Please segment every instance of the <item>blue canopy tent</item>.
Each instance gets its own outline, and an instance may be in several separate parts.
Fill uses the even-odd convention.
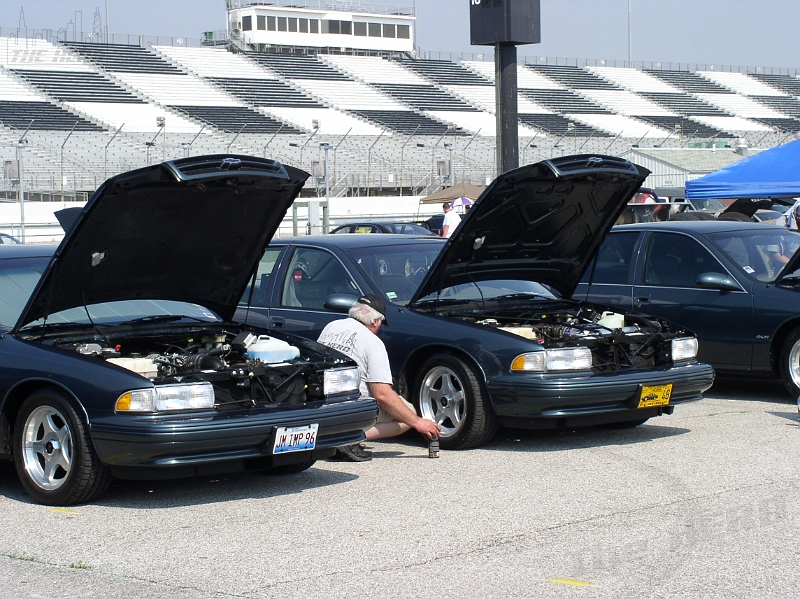
[[[759,198],[800,197],[800,139],[759,153],[695,180],[686,182],[686,199],[731,198]]]

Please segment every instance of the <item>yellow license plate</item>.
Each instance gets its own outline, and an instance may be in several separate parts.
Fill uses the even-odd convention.
[[[642,390],[639,399],[638,408],[647,408],[668,405],[672,394],[673,383],[663,385],[642,386]]]

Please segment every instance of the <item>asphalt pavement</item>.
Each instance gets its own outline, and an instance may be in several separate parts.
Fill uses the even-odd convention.
[[[0,599],[43,598],[328,598],[635,598],[800,598],[800,515],[793,512],[800,480],[800,432],[796,407],[778,383],[720,381],[701,402],[677,407],[674,415],[659,417],[633,430],[588,429],[564,432],[502,431],[484,448],[460,452],[442,451],[440,459],[428,459],[426,446],[414,436],[372,445],[377,457],[368,463],[324,462],[297,476],[250,475],[155,482],[117,481],[108,496],[93,504],[57,510],[32,503],[24,493],[11,466],[0,466]]]

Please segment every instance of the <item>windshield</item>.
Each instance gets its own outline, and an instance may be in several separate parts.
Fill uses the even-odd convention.
[[[430,294],[420,299],[419,303],[434,301],[478,301],[503,298],[512,299],[530,299],[547,300],[558,299],[557,295],[546,286],[535,282],[520,280],[490,280],[470,283],[444,288],[440,294]]]
[[[800,233],[783,228],[766,226],[762,229],[742,231],[733,231],[709,234],[709,238],[744,272],[749,276],[765,282],[774,281],[777,276],[800,245]]]
[[[16,323],[37,283],[50,260],[50,257],[35,257],[31,258],[13,258],[0,261],[0,330],[11,330]]]
[[[40,319],[27,324],[22,329],[29,329],[43,325],[76,324],[115,325],[138,321],[142,322],[151,321],[156,322],[160,321],[169,322],[184,320],[204,322],[220,322],[219,317],[209,310],[201,306],[184,302],[165,300],[124,300],[90,305],[86,307],[76,307],[49,315],[46,319]]]
[[[717,199],[711,198],[707,199],[689,199],[688,202],[693,206],[695,210],[710,212],[715,212],[724,210],[727,207]]]
[[[345,251],[362,272],[393,304],[406,305],[414,294],[436,258],[444,244],[439,242],[420,241],[401,245],[391,245],[349,249]]]

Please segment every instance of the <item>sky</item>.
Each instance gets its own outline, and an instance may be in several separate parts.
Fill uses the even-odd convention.
[[[631,0],[632,57],[634,61],[693,64],[800,68],[800,0]],[[628,55],[628,0],[541,0],[542,44],[519,47],[518,56],[603,59],[609,61],[625,61]],[[225,29],[224,0],[108,0],[110,27],[113,33],[198,38],[202,31]],[[469,45],[469,0],[416,0],[418,20],[417,44],[425,52],[484,53],[486,48]],[[0,25],[3,35],[18,26],[22,6],[28,29],[60,29],[82,21],[84,31],[91,31],[96,8],[100,9],[104,26],[106,0],[0,0]],[[410,6],[414,0],[379,0],[379,4]]]

